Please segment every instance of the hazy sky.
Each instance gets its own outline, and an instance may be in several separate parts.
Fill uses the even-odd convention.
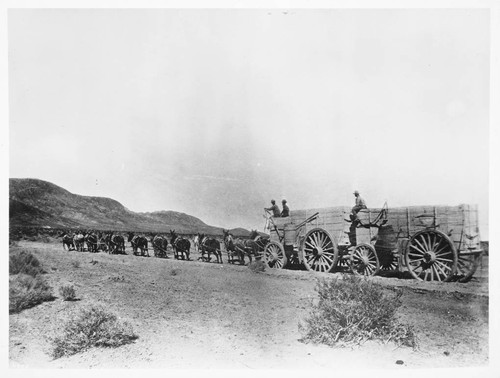
[[[370,207],[381,207],[387,199],[389,206],[475,203],[479,205],[483,238],[488,237],[489,19],[489,10],[153,10],[10,10],[8,16],[10,128],[10,177],[33,177],[47,180],[78,194],[111,197],[135,211],[176,210],[196,216],[209,224],[227,227],[263,228],[262,208],[269,205],[269,200],[287,198],[291,209],[353,205],[353,189],[359,189]]]

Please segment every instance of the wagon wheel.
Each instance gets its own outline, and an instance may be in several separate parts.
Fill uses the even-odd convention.
[[[411,237],[407,247],[405,256],[407,268],[414,278],[425,281],[449,281],[455,273],[457,265],[457,253],[454,244],[448,236],[442,232],[437,230],[419,231]]]
[[[398,267],[398,260],[399,260],[397,251],[396,253],[391,251],[382,251],[382,253],[378,253],[378,255],[380,266],[380,270],[388,272],[389,271],[395,271]]]
[[[278,269],[282,269],[287,263],[287,258],[283,247],[279,242],[271,241],[266,245],[264,253],[265,261],[267,265],[271,268]]]
[[[351,269],[353,273],[357,275],[372,276],[378,273],[380,267],[379,260],[376,253],[375,248],[371,245],[366,243],[362,243],[357,245],[350,254],[349,264]]]
[[[329,272],[337,265],[338,253],[337,247],[330,235],[324,230],[319,228],[315,228],[307,232],[303,241],[301,250],[303,254],[303,262],[307,270],[310,270],[320,272]]]
[[[349,258],[348,246],[336,246],[339,250],[339,258],[337,259],[337,263],[335,269],[336,270],[342,271],[346,271],[350,269]]]
[[[457,266],[457,270],[456,274],[459,282],[466,282],[470,281],[476,270],[480,262],[482,257],[482,253],[477,254],[465,253],[459,253],[458,256]]]

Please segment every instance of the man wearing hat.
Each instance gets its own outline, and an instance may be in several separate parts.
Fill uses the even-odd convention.
[[[287,206],[287,202],[284,198],[282,201],[282,207],[283,209],[281,213],[281,217],[288,217],[289,215],[289,207]]]
[[[272,211],[273,215],[273,217],[280,217],[280,211],[279,207],[275,204],[275,200],[274,199],[270,201],[272,205],[270,208],[263,208],[267,211]]]
[[[355,198],[355,205],[352,209],[351,213],[352,213],[351,219],[354,220],[358,219],[357,218],[357,214],[361,209],[365,209],[367,208],[365,200],[361,197],[358,190],[355,190],[353,194],[354,194]]]

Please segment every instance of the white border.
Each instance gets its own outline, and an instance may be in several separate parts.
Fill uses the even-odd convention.
[[[0,239],[3,247],[0,264],[5,285],[1,291],[1,310],[2,337],[0,341],[1,361],[0,367],[5,376],[21,377],[26,375],[43,377],[64,376],[86,376],[90,373],[124,376],[137,376],[137,370],[90,371],[82,370],[20,370],[8,368],[8,312],[7,307],[8,285],[6,281],[8,274],[8,182],[9,172],[8,159],[9,155],[8,146],[9,135],[8,122],[7,9],[12,8],[169,8],[196,9],[253,9],[257,8],[274,9],[309,8],[332,9],[381,9],[385,8],[408,9],[447,9],[465,8],[478,9],[490,9],[491,15],[490,114],[490,172],[489,193],[490,215],[489,224],[490,230],[498,229],[499,202],[495,194],[499,193],[500,167],[499,154],[497,150],[500,134],[500,119],[498,114],[500,81],[499,69],[500,65],[500,1],[490,0],[419,0],[400,0],[356,1],[339,0],[335,1],[320,0],[312,1],[265,1],[261,0],[249,1],[236,1],[222,0],[206,2],[198,1],[125,0],[121,1],[113,0],[64,1],[60,0],[24,0],[14,1],[3,1],[0,13],[0,53],[3,59],[0,60],[0,95],[3,101],[0,110],[0,167],[2,171],[0,201],[1,226]],[[490,332],[490,366],[486,368],[464,369],[375,370],[367,372],[343,370],[340,365],[337,371],[269,371],[265,373],[274,376],[303,376],[304,374],[318,376],[330,376],[334,375],[343,377],[372,375],[379,376],[432,377],[457,376],[500,377],[500,350],[498,340],[500,328],[499,298],[500,284],[500,274],[498,253],[499,237],[493,232],[489,232],[490,238]],[[220,377],[255,376],[255,371],[209,371],[181,370],[168,372],[174,376],[211,375]],[[162,374],[162,371],[147,370],[146,374],[151,375]]]

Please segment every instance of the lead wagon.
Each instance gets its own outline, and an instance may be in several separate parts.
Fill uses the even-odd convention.
[[[307,270],[319,272],[348,271],[361,275],[370,276],[383,272],[409,273],[414,278],[426,281],[444,281],[457,280],[464,283],[472,277],[480,261],[482,252],[480,241],[477,206],[464,204],[456,206],[420,206],[389,208],[385,204],[382,208],[361,210],[356,221],[350,218],[351,207],[335,207],[292,211],[288,218],[269,218],[266,225],[270,233],[270,240],[264,251],[264,258],[269,267],[279,269],[303,264]]]

